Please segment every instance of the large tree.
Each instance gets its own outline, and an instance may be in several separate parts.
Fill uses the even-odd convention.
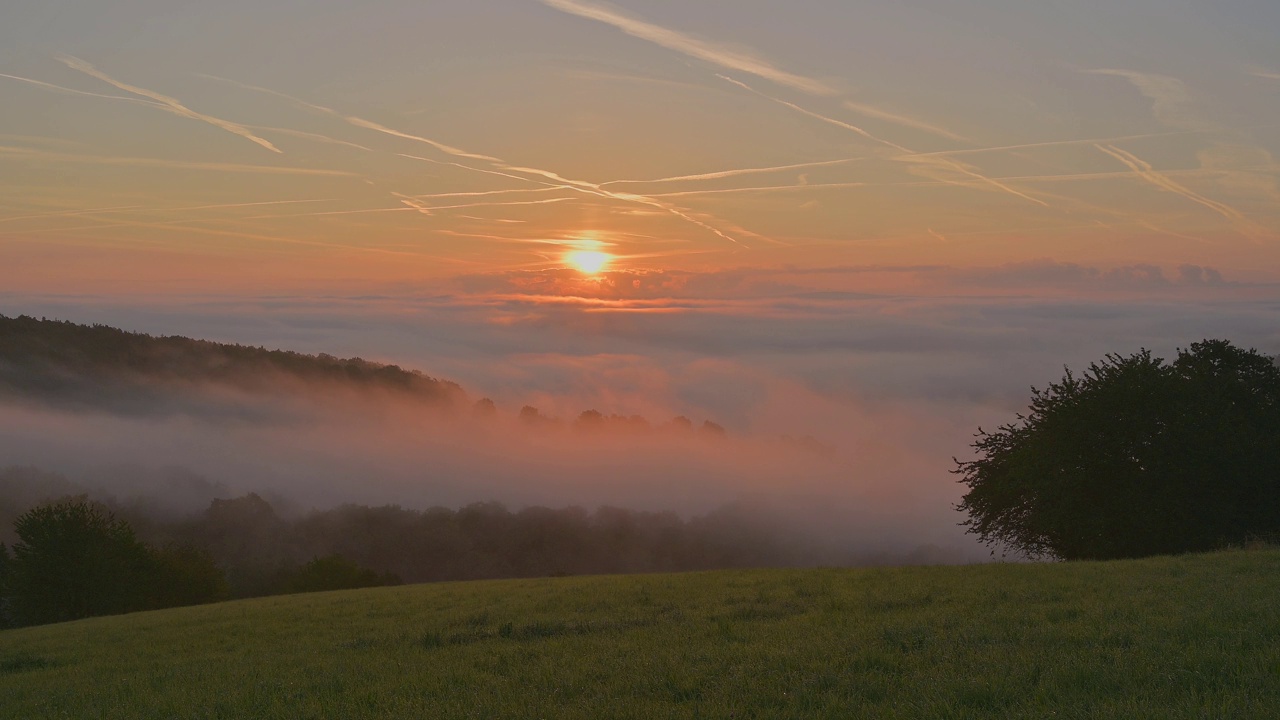
[[[957,508],[970,514],[965,525],[984,542],[1032,556],[1068,559],[1105,559],[1206,550],[1280,533],[1280,369],[1270,358],[1221,340],[1206,340],[1181,351],[1171,364],[1145,350],[1130,356],[1109,355],[1077,376],[1068,370],[1063,380],[1033,392],[1029,411],[993,432],[980,431],[974,444],[976,459],[956,462],[960,481],[970,488]]]

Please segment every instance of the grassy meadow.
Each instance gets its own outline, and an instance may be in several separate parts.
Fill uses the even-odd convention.
[[[1260,549],[1123,562],[847,570],[770,570],[625,577],[586,577],[437,584],[279,597],[105,618],[0,632],[0,718],[977,718],[1280,718],[1280,551]]]

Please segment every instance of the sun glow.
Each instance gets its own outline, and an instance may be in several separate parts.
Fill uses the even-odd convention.
[[[565,257],[566,261],[585,274],[596,274],[605,269],[614,258],[611,254],[599,251],[580,250],[567,253]]]

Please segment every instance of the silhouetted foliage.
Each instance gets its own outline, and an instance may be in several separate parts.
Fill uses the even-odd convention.
[[[147,549],[135,536],[132,529],[103,508],[82,498],[71,498],[32,509],[18,518],[15,525],[19,540],[14,546],[6,590],[13,619],[17,624],[40,624],[136,610],[147,606],[146,579],[150,558]]]
[[[315,355],[176,337],[158,337],[97,325],[90,326],[24,316],[10,318],[0,315],[0,392],[77,405],[103,405],[142,412],[162,407],[165,394],[179,393],[192,383],[212,383],[254,392],[278,392],[283,377],[306,383],[326,383],[362,390],[387,390],[432,404],[449,404],[465,396],[458,385],[416,372],[357,358],[343,359],[324,354]]]
[[[1029,555],[1074,559],[1105,559],[1207,550],[1280,531],[1280,369],[1270,358],[1220,340],[1206,340],[1181,351],[1171,364],[1145,350],[1128,357],[1110,355],[1078,376],[1068,371],[1062,381],[1034,391],[1029,412],[992,433],[980,431],[975,446],[979,459],[959,463],[956,472],[969,489],[958,508],[971,516],[965,524],[986,543],[1003,545]]]
[[[172,545],[152,551],[151,570],[148,580],[152,606],[159,608],[186,606],[219,601],[229,597],[229,587],[224,573],[207,551],[190,545]]]
[[[300,568],[287,580],[286,591],[292,593],[340,590],[395,585],[402,584],[401,578],[392,573],[380,573],[363,567],[337,554],[321,558],[315,558]]]
[[[207,552],[188,546],[172,546],[155,551],[139,540],[129,523],[116,517],[107,507],[78,496],[40,505],[19,516],[14,523],[18,538],[11,558],[7,549],[0,550],[0,624],[31,625],[78,619],[86,617],[209,602],[227,598],[227,585],[222,572]]]
[[[235,499],[215,499],[202,514],[183,523],[176,533],[180,542],[204,549],[225,569],[232,593],[239,597],[266,595],[281,592],[291,566],[296,565],[305,551],[298,547],[290,523],[280,517],[268,502],[254,492]]]

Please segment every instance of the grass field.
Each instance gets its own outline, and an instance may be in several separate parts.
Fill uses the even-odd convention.
[[[439,584],[270,598],[0,632],[0,718],[951,718],[984,717],[1079,718],[1277,718],[1280,710],[1280,551],[1266,549],[1126,562],[854,570],[749,571],[657,576],[572,578]]]

